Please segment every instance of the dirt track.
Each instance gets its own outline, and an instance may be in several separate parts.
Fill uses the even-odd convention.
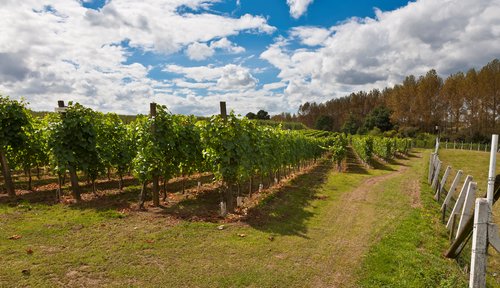
[[[334,271],[331,279],[317,279],[315,287],[355,287],[356,275],[353,275],[370,247],[383,236],[388,229],[393,229],[392,221],[398,218],[400,211],[393,209],[392,203],[387,203],[384,193],[393,187],[387,187],[383,184],[396,177],[401,176],[396,182],[401,181],[396,189],[409,196],[411,204],[406,197],[406,206],[420,207],[420,183],[415,175],[409,176],[411,169],[407,166],[395,166],[397,170],[383,175],[367,178],[353,190],[342,195],[337,203],[328,210],[332,230],[336,232],[327,234],[336,236],[325,239],[327,245],[332,247],[332,256],[327,264],[328,268]]]

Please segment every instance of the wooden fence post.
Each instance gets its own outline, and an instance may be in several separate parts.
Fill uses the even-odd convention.
[[[457,186],[463,173],[463,171],[461,170],[459,170],[456,175],[449,189],[445,199],[441,208],[441,210],[443,210],[445,206],[449,205],[451,198],[455,192]]]
[[[473,210],[474,201],[475,201],[477,183],[475,182],[470,182],[469,185],[461,214],[461,215],[457,231],[457,235],[461,233],[463,228],[468,220],[472,217],[473,214],[472,214],[471,210]]]
[[[451,225],[451,218],[459,213],[458,211],[462,208],[463,202],[464,202],[468,187],[470,182],[472,181],[473,177],[469,175],[467,175],[460,193],[453,208],[446,226],[448,230],[450,229]]]
[[[447,166],[447,168],[446,168],[442,179],[437,188],[436,194],[435,194],[434,198],[439,202],[441,197],[441,193],[449,175],[451,171],[451,166]]]
[[[431,153],[429,163],[429,167],[428,182],[430,185],[432,180],[432,176],[434,172],[434,170],[433,172],[435,158],[436,154],[435,153]]]
[[[487,197],[488,202],[491,210],[493,204],[494,190],[495,179],[496,161],[496,156],[498,145],[498,135],[493,133],[492,138],[490,156],[490,162],[488,176]]]
[[[439,178],[440,169],[443,161],[437,160],[437,167],[436,167],[432,182],[431,188],[434,190],[436,189],[438,184]]]
[[[487,259],[488,233],[488,220],[490,212],[488,200],[483,198],[478,198],[476,201],[476,206],[474,216],[474,224],[472,240],[472,244],[471,263],[469,287],[474,288],[481,288],[486,287],[486,269]]]

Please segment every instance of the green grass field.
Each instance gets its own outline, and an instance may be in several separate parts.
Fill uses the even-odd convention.
[[[450,165],[452,168],[450,176],[445,187],[448,188],[453,180],[453,178],[458,170],[463,170],[464,174],[460,182],[455,195],[457,196],[463,184],[466,175],[470,175],[473,176],[473,181],[477,183],[476,197],[482,197],[486,194],[487,188],[487,183],[490,153],[482,151],[457,150],[449,149],[440,149],[439,155],[444,164],[443,172],[447,165]],[[491,287],[500,287],[500,256],[494,249],[490,248],[489,251],[490,256],[488,259],[487,275],[488,285]],[[498,202],[493,208],[493,214],[496,223],[500,223],[500,205]],[[496,170],[497,174],[500,174],[500,153],[497,153],[497,161]],[[467,253],[463,256],[470,257],[470,242],[465,252]]]
[[[422,153],[414,153],[411,157],[378,164],[375,170],[360,168],[342,173],[336,172],[329,163],[323,163],[309,173],[298,177],[277,189],[255,207],[249,210],[247,218],[236,222],[211,222],[193,219],[187,221],[165,209],[157,213],[153,211],[143,212],[106,206],[30,203],[25,201],[16,205],[0,203],[0,287],[7,287],[239,287],[466,287],[467,277],[456,263],[441,256],[448,244],[445,228],[439,221],[438,204],[433,202],[431,193],[425,181],[429,150]],[[124,193],[124,198],[115,200],[130,204],[135,200]],[[184,204],[196,206],[196,198]],[[16,240],[8,239],[15,235],[22,236]]]

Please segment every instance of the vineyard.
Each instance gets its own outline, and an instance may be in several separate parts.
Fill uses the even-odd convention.
[[[22,102],[1,98],[2,144],[1,148],[3,188],[8,195],[0,196],[0,251],[11,263],[8,274],[0,273],[0,281],[47,286],[101,285],[122,286],[128,285],[228,287],[252,285],[275,286],[278,276],[262,270],[262,263],[281,275],[287,275],[286,285],[297,287],[309,286],[313,282],[328,286],[371,286],[369,275],[356,277],[349,273],[339,278],[338,271],[375,271],[380,264],[371,264],[367,259],[378,259],[380,255],[368,249],[373,238],[379,238],[378,231],[392,231],[393,218],[404,219],[411,216],[408,204],[419,200],[402,188],[414,184],[414,174],[422,174],[423,160],[412,148],[415,144],[412,139],[336,133],[314,130],[289,130],[279,125],[266,125],[229,112],[207,118],[172,114],[165,106],[150,104],[150,115],[139,115],[125,124],[117,114],[98,112],[77,103],[59,104],[58,113],[47,113],[42,118],[33,116]],[[153,280],[141,272],[131,272],[127,263],[145,267],[157,262],[150,268],[158,277]],[[437,262],[436,271],[447,272],[439,276],[460,284],[445,262]],[[411,233],[440,234],[421,227]],[[412,275],[418,282],[434,283],[421,275]],[[227,257],[232,260],[217,266],[208,263],[216,263]],[[327,261],[335,274],[322,270]],[[359,246],[343,249],[346,240]],[[55,262],[52,268],[33,263]],[[341,207],[351,199],[358,199],[345,208]],[[439,238],[429,238],[430,243],[439,243]],[[99,267],[106,267],[106,272],[98,272]],[[326,260],[307,262],[318,257]],[[193,268],[198,277],[191,277]],[[367,253],[373,257],[362,260]],[[203,255],[195,259],[188,255]],[[236,265],[245,260],[246,266]],[[299,264],[300,269],[289,269]],[[353,214],[359,219],[353,223]]]
[[[265,178],[269,184],[278,183],[280,179],[315,163],[327,155],[341,171],[349,142],[363,161],[369,162],[372,155],[388,160],[398,153],[407,154],[411,143],[410,139],[358,136],[348,137],[344,134],[315,130],[288,130],[278,126],[269,126],[237,116],[233,113],[226,115],[217,115],[200,120],[192,116],[174,115],[164,106],[152,104],[150,116],[140,115],[126,125],[115,113],[104,114],[78,104],[69,103],[67,107],[60,103],[62,113],[48,113],[42,118],[33,118],[22,102],[1,98],[2,112],[2,126],[8,129],[3,131],[1,152],[5,188],[10,196],[15,196],[14,184],[10,174],[10,169],[26,171],[31,191],[32,172],[50,166],[49,173],[57,178],[58,188],[55,197],[60,199],[66,175],[69,175],[73,199],[81,201],[80,178],[86,179],[91,184],[92,190],[96,194],[96,180],[113,174],[119,178],[118,189],[123,190],[123,177],[132,173],[141,184],[140,207],[143,208],[150,187],[153,206],[159,206],[161,193],[167,200],[166,182],[176,177],[186,177],[201,173],[211,173],[215,182],[220,183],[221,213],[233,212],[237,197],[252,194],[257,183],[261,188]]]

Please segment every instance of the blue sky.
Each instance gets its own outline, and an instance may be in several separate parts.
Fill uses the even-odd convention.
[[[222,1],[212,4],[208,10],[195,10],[185,6],[178,9],[181,13],[191,13],[200,14],[208,11],[222,15],[229,15],[236,18],[247,14],[264,16],[269,24],[276,28],[275,33],[264,34],[243,33],[227,38],[231,41],[245,48],[245,52],[236,54],[220,52],[204,60],[192,60],[182,51],[168,55],[144,52],[141,48],[131,48],[125,40],[121,45],[133,53],[125,63],[132,63],[137,62],[142,64],[155,66],[147,76],[157,80],[177,78],[178,74],[161,72],[164,63],[171,63],[183,66],[195,66],[217,64],[241,63],[240,59],[258,55],[265,51],[268,46],[272,44],[275,38],[281,35],[286,37],[290,29],[297,26],[308,26],[329,27],[353,17],[366,18],[375,16],[374,8],[386,11],[393,10],[406,5],[408,1],[357,1],[355,6],[348,1],[317,0],[310,4],[306,12],[297,19],[292,17],[289,12],[289,7],[285,1],[271,0],[242,0],[238,2],[234,0]],[[269,65],[266,61],[254,58],[244,62],[247,67],[267,69],[265,71],[254,76],[258,79],[258,87],[277,81],[278,70]],[[85,7],[97,10],[101,9],[107,2],[102,0],[81,3]],[[301,48],[300,43],[293,43],[292,48]]]
[[[167,105],[175,113],[206,115],[217,113],[218,101],[227,101],[230,109],[242,114],[263,109],[271,113],[296,112],[299,105],[307,101],[322,102],[360,90],[378,89],[396,84],[409,74],[420,75],[435,68],[441,76],[480,67],[499,56],[500,38],[500,3],[494,0],[398,1],[265,0],[122,0],[102,1],[27,0],[20,3],[8,0],[0,9],[0,16],[7,23],[0,28],[0,93],[16,98],[25,98],[34,110],[52,110],[57,100],[76,101],[98,110],[130,114],[145,113],[151,101]]]

